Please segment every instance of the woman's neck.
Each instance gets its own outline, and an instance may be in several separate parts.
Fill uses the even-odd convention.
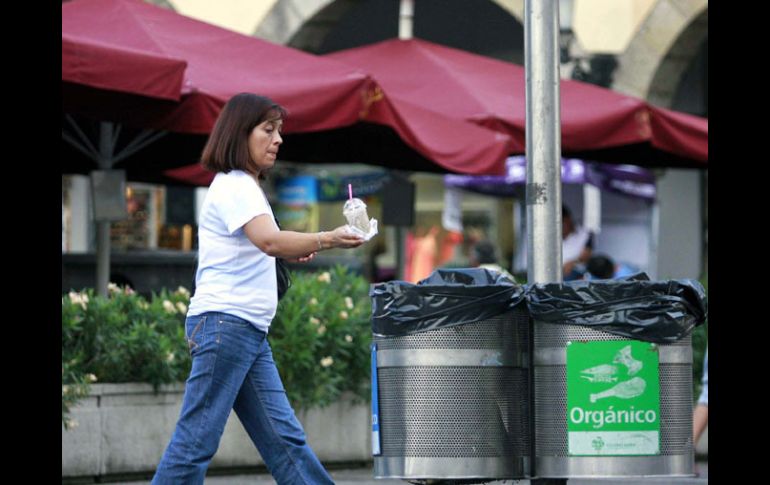
[[[254,179],[258,186],[259,184],[260,186],[260,172],[258,171],[254,171],[256,172],[248,172],[250,176]]]

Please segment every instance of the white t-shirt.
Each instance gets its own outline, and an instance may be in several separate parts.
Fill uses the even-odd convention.
[[[566,263],[570,261],[577,260],[588,242],[591,233],[582,227],[577,227],[574,232],[570,233],[563,241],[562,247],[563,249],[563,262]]]
[[[238,169],[227,173],[218,173],[211,184],[201,209],[199,225],[199,258],[196,276],[196,289],[189,306],[188,315],[197,315],[211,311],[228,313],[247,320],[261,330],[267,332],[277,308],[277,292],[275,262],[274,258],[264,253],[250,241],[243,230],[243,226],[257,215],[268,214],[274,220],[271,208],[263,191],[251,175]]]

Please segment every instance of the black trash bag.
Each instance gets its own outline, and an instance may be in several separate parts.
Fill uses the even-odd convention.
[[[372,328],[374,335],[379,337],[404,335],[473,322],[493,317],[510,310],[524,300],[524,287],[515,283],[500,273],[482,268],[437,269],[427,278],[415,284],[397,280],[371,285],[369,295],[372,300]]]
[[[687,279],[660,281],[650,281],[645,272],[615,280],[580,280],[561,283],[548,283],[529,285],[526,291],[526,301],[531,316],[535,321],[556,324],[582,325],[598,330],[638,340],[664,344],[669,344],[687,336],[694,327],[703,323],[707,316],[707,300],[703,286],[697,280]]]

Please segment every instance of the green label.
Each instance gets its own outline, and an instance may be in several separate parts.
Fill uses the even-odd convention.
[[[659,362],[658,346],[652,343],[626,340],[622,341],[569,342],[567,346],[566,366],[567,370],[567,400],[568,450],[570,455],[585,456],[620,455],[660,455],[659,435],[660,429]]]

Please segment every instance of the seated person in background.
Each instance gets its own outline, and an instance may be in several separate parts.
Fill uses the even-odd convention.
[[[615,264],[612,259],[605,255],[600,254],[590,257],[586,265],[586,271],[585,275],[586,279],[608,279],[619,278],[633,274],[638,273],[638,269],[624,263]]]
[[[515,283],[515,278],[506,270],[499,265],[497,261],[495,246],[489,240],[480,240],[473,245],[470,257],[470,262],[471,266],[489,269],[498,272]]]
[[[602,255],[591,256],[586,265],[586,276],[590,279],[610,279],[614,277],[615,273],[615,264],[609,257]]]
[[[581,227],[575,224],[570,211],[566,205],[562,205],[562,231],[563,241],[562,245],[563,267],[563,279],[566,281],[580,279],[585,271],[585,265],[592,254],[593,244],[593,234]]]

